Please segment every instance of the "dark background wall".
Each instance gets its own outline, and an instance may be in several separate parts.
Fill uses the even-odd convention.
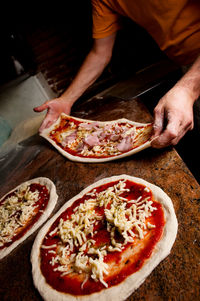
[[[0,84],[7,82],[18,76],[13,65],[13,59],[17,60],[23,67],[25,72],[35,73],[42,72],[50,86],[57,94],[61,94],[72,81],[84,58],[87,54],[92,44],[92,28],[91,5],[89,0],[79,1],[70,1],[66,3],[66,7],[61,6],[59,2],[53,7],[47,9],[46,11],[34,14],[34,10],[29,17],[26,13],[19,16],[15,22],[6,22],[3,28],[1,28],[2,46],[0,53],[0,62],[1,66],[0,79]],[[156,44],[150,36],[141,28],[129,20],[124,18],[123,21],[123,27],[118,34],[113,53],[113,57],[111,62],[97,82],[84,94],[87,97],[106,87],[120,79],[128,76],[136,71],[141,69],[163,58],[164,54],[159,50]]]

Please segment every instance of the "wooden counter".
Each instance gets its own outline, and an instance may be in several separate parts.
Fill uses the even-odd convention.
[[[97,164],[79,163],[72,162],[65,158],[45,140],[36,135],[21,143],[5,157],[0,159],[0,197],[8,191],[22,182],[40,176],[48,177],[55,183],[59,197],[54,213],[66,202],[86,187],[96,181],[109,176],[124,174],[140,177],[161,187],[171,198],[173,202],[179,225],[177,238],[169,256],[163,261],[156,268],[139,288],[128,300],[140,301],[181,300],[200,300],[200,187],[188,169],[175,150],[171,148],[159,150],[149,148],[135,155],[120,160]],[[33,285],[31,271],[30,256],[31,248],[37,231],[0,262],[0,300],[13,301],[37,301],[42,300],[39,294]],[[110,120],[123,117],[140,122],[148,122],[153,119],[139,99],[124,100],[105,95],[93,99],[76,107],[76,111],[72,112],[74,116],[97,120]]]

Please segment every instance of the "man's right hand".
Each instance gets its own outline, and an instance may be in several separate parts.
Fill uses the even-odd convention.
[[[53,123],[57,120],[59,116],[62,112],[69,115],[70,113],[72,104],[61,97],[59,97],[45,102],[45,103],[39,106],[34,108],[34,111],[37,112],[41,112],[45,110],[47,110],[47,113],[39,129],[39,132],[41,132],[46,128],[50,127],[52,123]]]

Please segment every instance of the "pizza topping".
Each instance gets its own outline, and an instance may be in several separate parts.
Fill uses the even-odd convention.
[[[128,137],[122,139],[120,143],[117,145],[117,149],[121,152],[124,152],[130,150],[132,148],[133,142],[132,138],[130,136],[126,136]]]
[[[56,233],[58,230],[57,226],[51,233],[48,234],[51,236],[53,236],[55,233],[56,235]]]
[[[45,249],[49,249],[56,248],[58,246],[55,244],[53,245],[48,246],[42,245],[41,247]]]
[[[85,143],[92,147],[98,145],[100,142],[98,136],[98,134],[97,133],[93,133],[93,134],[86,136],[86,138],[84,140]]]
[[[44,208],[45,202],[42,207],[40,203],[42,197],[41,192],[44,187],[38,184],[33,184],[29,185],[27,184],[23,184],[15,191],[9,194],[1,201],[0,206],[0,246],[1,248],[12,243],[18,237],[20,233],[30,222],[32,217],[39,216],[44,210],[39,210]],[[45,200],[47,196],[47,191],[43,191]]]
[[[87,275],[83,278],[82,289],[85,285],[87,279],[91,278],[96,282],[100,281],[107,288],[106,275],[108,274],[109,266],[105,259],[112,254],[123,252],[129,244],[133,244],[135,240],[140,240],[144,239],[147,233],[156,227],[150,220],[152,213],[158,209],[154,204],[150,190],[146,191],[145,186],[141,188],[141,195],[134,198],[128,199],[131,194],[131,190],[127,185],[126,180],[122,180],[101,190],[94,189],[88,192],[82,202],[75,206],[71,212],[66,214],[59,218],[58,223],[55,228],[51,228],[49,234],[47,234],[43,243],[42,249],[47,249],[52,254],[50,262],[54,272],[60,272],[62,277],[76,273]],[[45,244],[49,237],[56,238],[57,244]],[[100,237],[102,231],[102,240]]]
[[[56,128],[50,132],[50,138],[60,145],[66,150],[82,157],[99,157],[116,156],[129,151],[134,148],[138,146],[137,143],[143,133],[144,133],[145,127],[135,126],[130,123],[120,122],[111,123],[93,122],[80,122],[76,120],[73,121],[62,116],[60,125]],[[146,141],[150,138],[152,126],[147,124],[146,128],[149,127],[148,134],[146,134]]]
[[[99,124],[98,122],[92,122],[90,123],[81,123],[80,122],[79,127],[87,130],[90,130],[98,128]]]
[[[76,132],[73,132],[73,133],[67,136],[64,140],[65,143],[68,144],[73,142],[76,138]]]
[[[130,130],[130,125],[121,125],[121,128],[118,124],[114,125],[108,124],[104,126],[99,124],[99,125],[95,123],[95,127],[90,126],[90,132],[85,134],[84,142],[92,148],[90,150],[87,146],[82,153],[86,155],[86,153],[91,154],[89,153],[93,153],[101,155],[106,147],[106,151],[110,154],[112,153],[112,154],[126,151],[130,150],[133,144],[134,140],[134,135],[131,135],[135,132],[135,127],[131,127],[131,132],[129,132]]]

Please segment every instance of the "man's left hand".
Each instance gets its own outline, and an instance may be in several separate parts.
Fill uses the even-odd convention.
[[[190,131],[193,127],[193,105],[194,101],[187,89],[182,88],[178,86],[174,86],[169,92],[162,97],[157,105],[154,110],[154,122],[153,126],[154,130],[152,145],[152,147],[157,148],[162,148],[171,145],[176,145],[189,129]]]

